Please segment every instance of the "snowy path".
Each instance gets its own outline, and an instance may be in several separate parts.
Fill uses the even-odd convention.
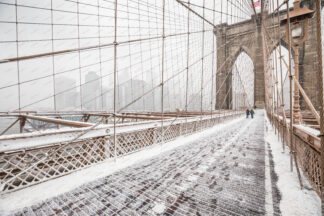
[[[262,112],[254,120],[248,119],[243,119],[219,133],[204,137],[148,160],[143,161],[135,165],[119,171],[111,175],[84,185],[76,189],[33,206],[25,208],[15,214],[20,215],[116,215],[252,215],[266,215],[266,205],[270,202],[266,201],[265,176],[265,153],[264,130],[264,117]],[[270,203],[275,216],[280,214],[277,205],[277,198],[272,194],[274,204]],[[274,190],[269,191],[276,191],[275,186],[271,186]]]

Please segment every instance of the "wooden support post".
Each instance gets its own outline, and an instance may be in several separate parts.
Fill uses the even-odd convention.
[[[84,122],[88,122],[88,121],[90,117],[90,115],[89,114],[85,114],[83,120],[84,118]]]
[[[20,133],[23,133],[24,128],[26,121],[26,117],[20,117]]]

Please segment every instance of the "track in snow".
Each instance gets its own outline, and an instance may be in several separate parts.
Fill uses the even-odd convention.
[[[17,212],[16,215],[150,215],[265,215],[265,169],[264,116],[260,113],[254,120],[248,119],[243,119],[236,124],[229,126],[220,133],[199,139],[187,145],[182,146],[151,159],[142,162],[106,177],[84,185],[74,190]],[[274,215],[280,215],[279,208],[274,208]],[[279,202],[275,197],[274,201]]]

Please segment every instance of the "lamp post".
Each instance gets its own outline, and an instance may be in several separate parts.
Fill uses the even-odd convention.
[[[286,41],[289,42],[289,33],[291,36],[291,44],[294,49],[295,54],[294,58],[295,64],[295,79],[299,82],[299,46],[303,44],[308,38],[308,32],[309,26],[308,19],[313,15],[314,11],[309,9],[306,7],[300,8],[300,0],[294,0],[294,7],[292,11],[289,11],[290,22],[292,27],[289,30],[289,26],[287,23],[288,19],[287,17],[281,21],[281,24],[286,24]],[[301,123],[301,117],[299,99],[299,91],[296,82],[294,82],[294,94],[293,117],[294,115],[293,122],[295,125]]]

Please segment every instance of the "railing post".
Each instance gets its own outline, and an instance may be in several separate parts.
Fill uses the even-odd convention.
[[[187,117],[188,109],[188,97],[189,79],[189,57],[190,39],[190,10],[188,9],[187,18],[187,45],[186,68],[186,87],[185,94],[186,92],[185,99],[185,112],[186,116],[185,118],[187,124],[187,120],[188,116]],[[190,7],[190,0],[188,0],[188,7],[189,9]]]
[[[116,130],[116,91],[117,73],[117,1],[119,0],[115,0],[115,6],[114,11],[115,9],[114,16],[114,131],[113,135],[114,139],[114,158],[116,162],[117,156],[117,147]]]
[[[162,55],[161,72],[161,149],[164,142],[164,130],[163,126],[164,110],[164,73],[164,61],[165,55],[164,57],[165,51],[165,0],[163,0],[163,17],[162,38]]]
[[[23,133],[24,128],[26,120],[26,118],[24,117],[20,117],[20,133]]]
[[[203,19],[202,30],[202,41],[201,58],[201,82],[200,99],[200,130],[202,130],[202,126],[203,110],[203,100],[204,78],[204,49],[205,31],[205,20]],[[205,17],[205,0],[203,0],[203,18]]]

